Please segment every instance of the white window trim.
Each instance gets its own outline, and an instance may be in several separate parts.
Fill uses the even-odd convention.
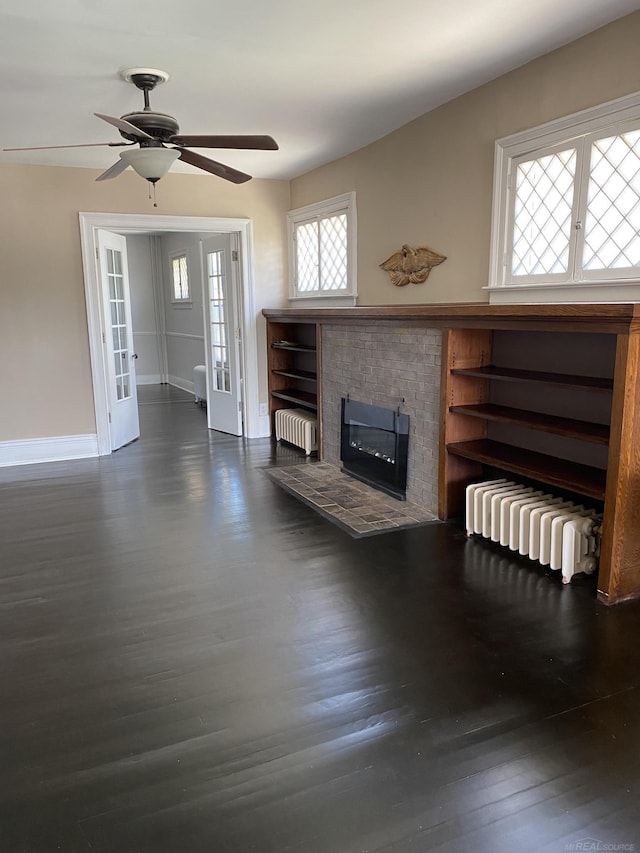
[[[320,302],[328,307],[348,305],[355,305],[357,300],[357,261],[356,238],[357,231],[356,192],[350,192],[287,212],[287,230],[289,273],[289,301],[299,304],[310,300]],[[347,289],[327,291],[316,291],[309,293],[297,293],[295,276],[296,266],[296,257],[294,235],[296,225],[317,217],[325,217],[345,212],[347,220]]]
[[[188,253],[186,250],[178,250],[169,253],[170,271],[170,282],[171,304],[178,306],[184,306],[191,307],[193,302],[191,295],[191,280],[190,267]],[[175,287],[173,277],[173,264],[174,260],[183,257],[186,259],[188,288],[189,294],[188,298],[183,298],[179,299],[175,297]]]
[[[610,129],[615,133],[617,126],[632,122],[640,124],[640,91],[632,94],[497,140],[495,145],[489,283],[484,289],[489,291],[490,303],[559,302],[621,302],[640,301],[640,278],[617,277],[615,271],[604,271],[596,277],[593,273],[579,281],[526,281],[521,284],[504,283],[504,257],[508,246],[510,218],[510,198],[508,183],[513,161],[527,155],[536,156],[539,151],[564,143],[571,144],[572,139]]]

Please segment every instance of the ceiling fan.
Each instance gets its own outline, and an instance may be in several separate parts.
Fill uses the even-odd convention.
[[[117,128],[126,142],[94,143],[57,146],[41,146],[34,148],[6,148],[5,151],[29,150],[41,150],[47,148],[95,147],[100,146],[116,147],[126,146],[127,150],[120,152],[120,159],[95,179],[99,181],[115,178],[130,166],[141,176],[153,185],[168,172],[171,166],[177,159],[234,183],[240,184],[251,179],[250,175],[189,150],[190,147],[201,148],[278,150],[278,145],[270,135],[183,135],[179,133],[179,125],[173,116],[152,111],[149,101],[149,93],[158,85],[169,80],[169,74],[161,70],[146,68],[134,68],[120,72],[123,79],[134,84],[144,94],[144,107],[142,111],[128,113],[119,118],[99,113],[93,114]]]

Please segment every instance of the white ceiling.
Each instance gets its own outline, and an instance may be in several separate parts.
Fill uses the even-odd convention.
[[[183,133],[269,133],[280,143],[279,152],[200,151],[261,178],[290,178],[366,145],[441,104],[582,35],[640,8],[640,0],[316,0],[59,0],[2,0],[0,7],[0,147],[119,141],[118,131],[93,116],[94,111],[119,116],[142,107],[142,93],[118,77],[121,69],[144,66],[166,70],[172,78],[150,95],[153,109],[176,116]],[[0,153],[0,161],[106,168],[117,159],[117,148]],[[198,171],[179,163],[174,169]]]

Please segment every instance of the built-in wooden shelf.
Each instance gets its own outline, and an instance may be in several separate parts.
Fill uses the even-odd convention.
[[[297,320],[293,321],[286,315],[277,319],[268,319],[267,323],[269,406],[272,434],[275,432],[275,415],[279,410],[299,407],[315,413],[321,411],[321,384],[318,380],[321,374],[321,345],[320,328],[317,323]],[[317,430],[318,455],[320,459],[322,452],[322,421],[318,417]]]
[[[606,425],[522,410],[510,407],[487,403],[468,405],[455,405],[450,407],[450,412],[505,423],[520,427],[542,431],[575,439],[606,445],[609,441],[610,428]]]
[[[605,500],[606,470],[572,462],[488,439],[449,443],[446,449],[448,453],[488,465],[538,481],[600,500]]]
[[[275,342],[271,344],[272,348],[277,349],[296,352],[302,352],[315,353],[317,348],[310,346],[305,345],[298,343],[289,343]]]
[[[548,385],[590,391],[613,391],[613,379],[603,378],[519,369],[491,366],[469,368],[452,368],[451,373],[455,375],[471,376],[479,378],[511,382],[519,382],[542,383]]]
[[[310,371],[292,368],[288,368],[286,369],[272,369],[272,373],[278,375],[287,377],[303,381],[315,383],[317,382],[317,374]]]
[[[619,305],[617,319],[612,306],[591,306],[587,313],[582,306],[514,306],[510,316],[489,306],[468,321],[457,317],[443,333],[439,491],[439,513],[442,518],[457,518],[464,512],[466,486],[496,472],[547,485],[551,493],[565,492],[604,503],[598,579],[598,597],[609,604],[640,595],[640,501],[636,487],[640,479],[640,418],[636,404],[640,387],[640,304]],[[522,429],[537,430],[535,449],[529,449]],[[588,420],[572,418],[573,409]],[[555,372],[556,365],[564,367],[564,372]]]
[[[316,395],[296,389],[271,390],[271,396],[297,404],[301,405],[307,408],[317,411],[318,408]]]

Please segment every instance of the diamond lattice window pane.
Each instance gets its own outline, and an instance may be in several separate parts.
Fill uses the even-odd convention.
[[[342,290],[347,288],[347,220],[346,213],[321,220],[320,227],[321,290]]]
[[[591,150],[590,178],[588,191],[583,264],[584,270],[605,269],[615,269],[640,266],[640,139],[640,131],[633,131],[619,135],[596,140]]]
[[[319,267],[318,222],[314,221],[307,223],[301,224],[296,227],[297,284],[297,290],[302,293],[319,290]]]
[[[568,268],[570,235],[576,161],[576,149],[567,150],[518,164],[516,182],[512,260],[512,276],[564,273]]]
[[[313,293],[343,291],[348,289],[347,272],[347,213],[341,213],[324,217],[319,217],[307,222],[298,223],[295,228],[296,266],[296,288],[298,293]]]

